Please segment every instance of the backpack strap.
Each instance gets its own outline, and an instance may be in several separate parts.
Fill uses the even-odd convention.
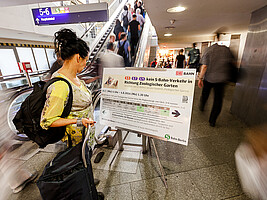
[[[122,45],[124,47],[125,44],[127,40],[126,39]]]
[[[128,19],[128,9],[126,13],[123,17],[127,17],[127,21]]]
[[[61,116],[62,118],[66,118],[69,114],[71,110],[73,99],[73,93],[71,84],[65,79],[61,77],[55,77],[48,81],[44,87],[43,91],[45,96],[47,91],[47,90],[49,86],[55,82],[59,81],[63,81],[67,83],[69,87],[69,96],[68,101],[65,107],[64,108],[63,112]]]
[[[122,44],[121,46],[121,39],[119,42],[119,49],[120,47],[124,47],[124,46],[127,40],[125,40]]]

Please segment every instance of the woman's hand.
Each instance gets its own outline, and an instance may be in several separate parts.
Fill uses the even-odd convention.
[[[94,123],[97,123],[90,118],[89,119],[87,118],[82,118],[82,123],[87,129],[88,124],[91,124],[89,125],[94,126]]]

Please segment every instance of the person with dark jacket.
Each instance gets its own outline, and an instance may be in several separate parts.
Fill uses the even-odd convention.
[[[179,55],[177,55],[176,60],[176,67],[179,68],[184,68],[185,64],[185,56],[183,54],[183,50],[182,48],[179,52]]]
[[[136,47],[137,47],[137,45],[139,38],[139,32],[141,28],[140,27],[140,23],[136,20],[137,18],[136,14],[133,14],[133,20],[129,23],[128,30],[130,32],[131,36],[130,44],[131,46],[131,50],[132,56],[134,56]]]
[[[116,41],[119,41],[120,39],[120,35],[123,31],[124,33],[123,26],[122,28],[121,23],[119,19],[117,19],[116,22],[116,24],[114,28],[114,33],[116,36]]]
[[[231,70],[230,72],[231,64],[234,59],[233,55],[228,47],[219,45],[217,43],[206,49],[204,54],[201,60],[202,65],[198,83],[199,88],[203,88],[199,107],[200,111],[203,111],[211,90],[213,87],[214,91],[214,100],[212,109],[210,114],[209,121],[211,127],[214,127],[217,119],[221,111],[222,107],[224,92],[224,87],[226,83],[230,80],[231,76]],[[220,34],[217,34],[218,42]]]
[[[198,72],[199,70],[199,65],[200,57],[200,53],[199,49],[196,48],[196,43],[193,43],[193,48],[189,51],[188,56],[189,56],[188,59],[187,64],[190,69],[192,68],[193,69],[197,69]]]

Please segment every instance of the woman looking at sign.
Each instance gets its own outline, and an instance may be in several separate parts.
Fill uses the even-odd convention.
[[[66,126],[66,133],[62,140],[68,144],[68,134],[70,138],[73,147],[82,141],[82,132],[84,125],[86,128],[88,124],[94,125],[93,116],[93,110],[91,93],[86,87],[84,82],[78,78],[76,74],[81,72],[84,68],[88,59],[89,47],[82,39],[78,38],[74,32],[69,29],[63,29],[55,33],[54,46],[55,44],[55,53],[61,57],[63,61],[63,66],[58,71],[54,73],[52,77],[61,77],[67,80],[71,84],[73,92],[73,99],[71,111],[67,118],[60,118],[69,95],[69,85],[63,81],[58,81],[49,86],[47,90],[47,99],[42,112],[40,124],[44,130],[50,127],[57,127]],[[88,145],[92,147],[94,138],[95,130],[93,126],[90,135],[90,139]],[[102,193],[98,193],[99,199],[104,199]],[[90,147],[89,153],[91,156],[92,150]],[[91,163],[89,160],[90,166],[91,168]]]

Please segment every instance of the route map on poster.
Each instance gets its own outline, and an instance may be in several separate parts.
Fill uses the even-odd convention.
[[[133,69],[111,68],[105,68],[103,73],[101,99],[100,110],[100,123],[104,125],[108,125],[112,127],[119,127],[147,134],[163,140],[181,144],[188,145],[189,134],[195,82],[196,69],[182,69],[152,70],[137,70]]]

